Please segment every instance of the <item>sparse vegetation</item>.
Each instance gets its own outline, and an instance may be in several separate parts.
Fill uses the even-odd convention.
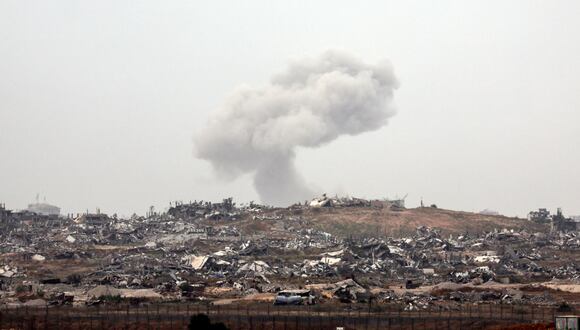
[[[100,300],[107,303],[113,303],[117,304],[122,302],[123,298],[119,295],[102,295],[104,296],[100,296],[99,299]]]
[[[16,293],[21,293],[28,292],[29,290],[29,286],[23,285],[17,285],[15,288]]]

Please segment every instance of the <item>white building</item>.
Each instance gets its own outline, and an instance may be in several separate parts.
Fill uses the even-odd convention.
[[[45,203],[40,203],[36,202],[38,203],[29,204],[27,210],[27,211],[36,213],[36,214],[49,216],[52,215],[56,215],[56,216],[60,215],[60,208],[56,206]]]

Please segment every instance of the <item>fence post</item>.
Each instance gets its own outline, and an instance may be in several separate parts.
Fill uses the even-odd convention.
[[[110,308],[107,307],[107,305],[103,306],[105,307],[105,312],[107,323],[108,326],[111,323],[109,318]]]
[[[308,309],[308,313],[307,311],[308,319],[308,327],[310,330],[311,326],[311,311],[309,307]]]
[[[159,310],[161,305],[157,304],[157,328],[160,329],[161,329],[161,320]]]
[[[127,303],[126,310],[126,315],[125,328],[128,329],[130,325],[129,326],[130,318],[130,305],[131,304]]]
[[[171,314],[170,313],[170,306],[168,305],[166,310],[167,312],[167,316],[169,317],[170,323],[170,329],[173,330],[173,318]],[[209,309],[209,304],[208,306],[208,311]]]
[[[59,320],[60,322],[60,312],[59,314],[58,309],[57,307],[56,314],[56,323],[58,328],[62,327],[61,326]],[[12,326],[12,319],[11,317],[10,327],[12,328],[13,324]]]
[[[188,321],[190,317],[190,303],[187,303],[186,306],[186,316],[185,320],[186,326],[188,325]]]
[[[8,305],[6,305],[6,314],[8,317],[8,326],[9,326],[11,330],[12,328],[12,319],[14,316],[14,314],[8,313]]]
[[[47,330],[48,328],[48,305],[46,305],[45,310],[44,325],[44,329]]]
[[[241,323],[240,306],[238,302],[237,307],[237,328],[238,330],[241,329]]]
[[[103,329],[104,329],[104,325],[103,320],[101,316],[101,308],[99,303],[97,306],[97,314],[100,325],[100,328]]]
[[[365,330],[368,330],[369,329],[370,313],[369,314],[366,318]]]
[[[176,322],[178,329],[183,329],[184,327],[184,323],[183,312],[185,312],[181,310],[181,302],[178,302],[177,305],[177,322]]]
[[[470,305],[466,306],[468,307],[468,315],[470,319],[472,316],[472,306]]]
[[[88,307],[87,309],[87,315],[89,319],[89,329],[92,330],[93,330],[93,324],[92,309],[91,311]]]
[[[140,328],[139,323],[140,321],[139,316],[140,318],[141,307],[140,302],[139,304],[135,306],[136,310],[135,315],[136,327],[137,329]]]
[[[150,324],[150,317],[149,310],[149,306],[147,303],[146,307],[146,311],[147,323],[147,330],[150,330],[151,329]]]
[[[29,324],[29,329],[33,330],[36,329],[36,314],[33,314],[31,318]]]
[[[25,306],[25,314],[23,318],[23,328],[26,328],[26,321],[28,321],[29,317],[29,310],[28,306]]]
[[[181,327],[186,327],[187,325],[187,320],[189,313],[189,303],[186,302],[185,305],[185,317],[184,317],[179,314],[180,316],[179,318],[181,319]]]
[[[512,320],[515,319],[514,314],[514,306],[512,301],[511,310],[511,318]]]
[[[298,317],[296,314],[295,319],[295,329],[298,329]]]

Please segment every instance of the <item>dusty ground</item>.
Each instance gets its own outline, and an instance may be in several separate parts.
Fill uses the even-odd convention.
[[[275,209],[264,212],[264,216],[282,216],[286,219],[292,218],[296,219],[300,218],[309,226],[343,237],[354,236],[385,236],[398,237],[413,234],[418,226],[426,226],[438,229],[445,235],[451,234],[480,233],[497,229],[519,229],[524,228],[531,232],[544,232],[548,228],[544,225],[533,223],[525,219],[501,216],[497,216],[432,208],[417,208],[394,211],[387,208],[365,207],[338,207],[334,208],[314,208],[293,210],[289,209]],[[246,234],[266,233],[272,237],[276,237],[277,232],[274,226],[275,221],[256,221],[249,218],[240,220],[239,224]]]
[[[341,209],[337,208],[323,211],[317,214],[312,214],[315,222],[324,227],[335,228],[339,230],[343,227],[347,230],[351,230],[350,226],[357,226],[357,232],[362,231],[369,233],[381,233],[390,236],[396,236],[414,233],[418,226],[426,226],[439,229],[445,234],[460,234],[468,232],[477,233],[493,230],[495,228],[503,228],[512,229],[528,228],[533,231],[541,231],[543,227],[530,222],[525,219],[512,218],[500,216],[491,216],[472,213],[430,208],[418,208],[401,211],[394,211],[386,209],[359,209],[347,208]]]

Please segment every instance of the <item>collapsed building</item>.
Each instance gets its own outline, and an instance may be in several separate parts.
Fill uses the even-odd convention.
[[[552,304],[558,303],[558,299],[508,291],[536,283],[551,283],[555,281],[580,282],[580,272],[577,257],[580,247],[580,236],[577,231],[531,231],[498,228],[492,231],[445,235],[437,228],[419,226],[413,233],[398,235],[353,236],[329,232],[319,228],[308,209],[324,211],[319,199],[300,208],[275,209],[255,204],[237,205],[229,198],[220,203],[200,202],[172,203],[167,212],[148,212],[147,216],[118,219],[101,213],[80,215],[76,218],[61,218],[59,222],[43,221],[22,222],[4,226],[0,234],[0,303],[14,303],[27,297],[37,299],[36,292],[44,292],[46,302],[62,303],[63,299],[78,304],[92,303],[101,297],[94,292],[112,292],[125,297],[145,296],[149,299],[214,299],[247,297],[257,293],[272,294],[285,290],[310,290],[317,296],[317,301],[366,302],[370,300],[399,303],[411,309],[443,301],[479,301],[484,294],[486,301],[501,303],[526,300]],[[365,208],[375,210],[391,205],[356,198],[340,199],[326,198],[332,202],[323,208],[347,209],[351,212]],[[392,213],[399,216],[402,211],[398,210]]]
[[[12,217],[12,211],[7,209],[6,208],[4,203],[0,203],[0,223],[8,222]]]
[[[206,201],[196,201],[185,204],[182,202],[177,202],[173,205],[171,205],[167,213],[176,218],[190,220],[194,220],[202,218],[209,218],[215,220],[221,220],[226,219],[235,220],[239,213],[236,208],[232,198],[226,198],[220,203],[214,203]]]
[[[102,226],[108,224],[111,220],[108,215],[100,212],[100,210],[97,210],[97,213],[88,213],[88,212],[77,216],[73,221],[78,224],[81,224],[89,226]]]
[[[405,209],[405,200],[406,196],[402,198],[392,199],[372,200],[368,200],[360,198],[350,197],[328,197],[325,193],[320,197],[315,198],[310,201],[305,201],[304,206],[317,208],[324,207],[362,207],[389,208],[393,210],[401,210]],[[293,207],[303,206],[299,204],[297,205],[293,205]]]
[[[16,211],[7,209],[5,204],[0,204],[0,223],[5,225],[10,224],[29,223],[34,222],[57,221],[61,219],[60,214],[52,212],[44,213],[38,213],[28,210],[20,210]]]

